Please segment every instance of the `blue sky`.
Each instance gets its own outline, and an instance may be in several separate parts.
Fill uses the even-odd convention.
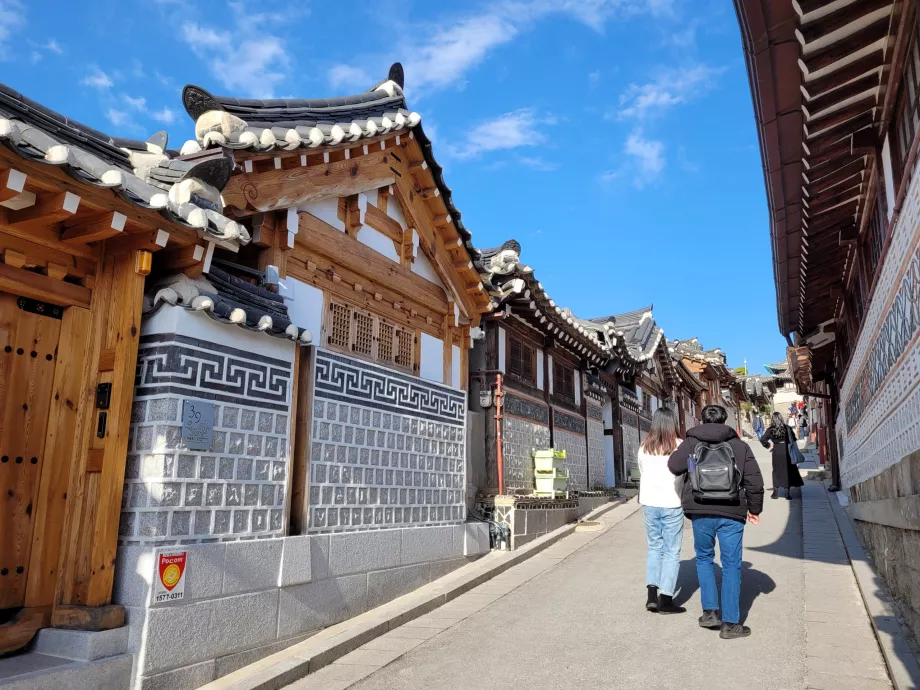
[[[766,202],[752,107],[736,19],[730,3],[719,0],[494,0],[487,2],[352,3],[206,0],[84,1],[0,0],[0,81],[71,117],[116,136],[144,138],[159,128],[168,131],[172,148],[193,137],[193,124],[181,107],[180,87],[192,82],[217,93],[239,96],[316,97],[358,93],[385,77],[391,61],[404,62],[409,106],[420,113],[457,204],[479,247],[495,246],[511,236],[522,243],[522,255],[553,298],[585,318],[627,311],[653,303],[656,318],[669,338],[697,336],[705,347],[722,347],[734,367],[747,358],[752,371],[784,356],[785,340],[778,334]]]

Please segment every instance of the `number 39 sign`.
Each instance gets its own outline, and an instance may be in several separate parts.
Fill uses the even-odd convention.
[[[210,450],[212,441],[214,422],[214,408],[212,404],[196,400],[183,400],[181,438],[188,450]]]
[[[154,599],[156,603],[179,600],[184,597],[184,592],[187,552],[172,552],[158,554]]]

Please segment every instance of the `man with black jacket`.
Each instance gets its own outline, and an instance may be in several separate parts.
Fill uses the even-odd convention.
[[[690,481],[685,479],[682,494],[682,504],[685,515],[692,521],[696,559],[703,609],[699,622],[701,627],[720,630],[720,638],[734,639],[751,635],[750,628],[740,623],[740,599],[743,532],[746,520],[757,526],[763,506],[764,485],[760,469],[748,444],[740,439],[734,429],[726,425],[727,414],[725,408],[717,405],[710,405],[703,408],[701,415],[703,424],[688,430],[687,437],[669,458],[668,467],[673,474],[680,476],[688,473],[692,460],[700,444],[729,443],[740,478],[740,501],[702,504],[695,499]],[[713,564],[716,538],[720,547],[722,574],[721,619],[719,615],[719,599]]]

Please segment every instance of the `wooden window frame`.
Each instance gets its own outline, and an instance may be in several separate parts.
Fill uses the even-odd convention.
[[[328,298],[323,327],[323,345],[328,349],[403,372],[415,375],[418,364],[417,346],[419,335],[417,330],[402,326],[372,312],[361,308],[339,298]],[[332,341],[334,315],[338,309],[344,310],[349,320],[347,346]],[[371,343],[369,352],[355,348],[358,336],[358,324],[361,319],[369,319],[371,326]],[[379,346],[382,328],[389,329],[392,342],[390,348],[383,349]],[[408,363],[402,362],[400,357],[408,353]],[[390,357],[381,358],[385,351]]]
[[[506,331],[506,376],[523,385],[531,388],[536,389],[538,381],[537,362],[538,358],[537,353],[539,348],[536,344],[517,334],[511,331]],[[527,350],[531,353],[530,370],[530,379],[524,375],[523,371],[519,374],[513,371],[512,366],[514,359],[512,355],[514,345]]]
[[[553,362],[553,370],[551,373],[553,377],[553,396],[559,400],[568,403],[573,406],[576,406],[575,393],[575,367],[565,361],[558,358],[554,357]],[[569,380],[565,379],[569,376]]]

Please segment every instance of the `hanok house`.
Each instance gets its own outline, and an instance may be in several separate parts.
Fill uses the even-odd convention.
[[[718,348],[705,351],[696,338],[685,340],[674,340],[669,346],[670,350],[677,355],[690,371],[702,381],[705,386],[700,402],[701,407],[708,405],[726,405],[726,400],[723,396],[722,391],[723,387],[730,386],[736,378],[727,367],[725,354]]]
[[[702,396],[707,390],[707,385],[695,375],[684,361],[682,356],[669,347],[669,351],[677,377],[677,385],[675,391],[675,398],[679,414],[679,423],[681,435],[685,435],[687,430],[701,423]]]
[[[91,666],[68,666],[68,682],[91,682],[101,687],[125,687],[131,670],[126,637],[124,608],[112,605],[114,569],[127,456],[132,442],[129,429],[146,277],[150,272],[183,266],[203,271],[217,246],[235,250],[250,239],[244,227],[219,213],[220,187],[228,180],[232,162],[220,152],[181,157],[166,150],[166,134],[159,133],[146,142],[112,138],[69,119],[0,84],[0,384],[0,486],[6,499],[0,512],[0,654],[22,649],[38,633],[37,650],[80,660],[67,631],[102,631],[110,657]],[[21,670],[54,665],[44,662],[5,658],[0,667],[11,663]]]
[[[184,105],[195,123],[196,138],[182,148],[192,155],[227,155],[235,165],[221,195],[224,214],[249,228],[253,241],[237,253],[215,250],[210,270],[202,278],[164,274],[149,290],[149,312],[143,328],[133,428],[131,491],[123,510],[117,593],[136,632],[137,684],[198,686],[423,585],[489,550],[487,525],[467,522],[467,379],[470,332],[493,304],[472,261],[472,245],[417,115],[405,106],[402,69],[394,64],[388,78],[365,93],[337,99],[259,101],[215,96],[194,85],[184,89]],[[186,554],[185,590],[180,601],[161,601],[152,575],[161,554]],[[204,444],[191,444],[183,430],[189,405],[213,421]]]
[[[473,458],[484,456],[484,469],[479,473],[481,477],[479,508],[510,527],[513,549],[575,518],[579,512],[578,495],[606,488],[605,425],[602,393],[596,383],[586,392],[585,375],[589,368],[603,367],[608,358],[608,349],[593,330],[584,327],[569,311],[558,306],[535,277],[533,269],[520,262],[520,245],[512,240],[495,249],[481,250],[477,261],[497,308],[483,319],[481,340],[476,345],[476,362],[471,371],[473,404],[482,406],[482,450],[474,449]],[[552,448],[566,451],[565,467],[568,472],[568,500],[538,499],[532,497],[535,488],[532,450]]]
[[[618,402],[619,433],[615,435],[615,456],[620,459],[620,476],[625,479],[630,476],[630,471],[638,467],[638,448],[650,429],[652,416],[658,408],[673,403],[677,378],[663,331],[654,320],[652,307],[648,306],[634,311],[590,320],[606,334],[611,344],[619,341],[625,349],[627,356],[620,361],[630,363],[627,369],[621,369]]]
[[[746,0],[737,3],[761,144],[770,212],[779,330],[789,339],[788,370],[801,394],[828,404],[826,434],[835,483],[849,494],[851,516],[915,633],[920,631],[920,595],[914,585],[920,560],[915,536],[920,525],[913,509],[920,488],[916,481],[920,464],[920,337],[920,227],[917,222],[920,193],[917,171],[920,46],[917,1],[846,2],[775,0]]]
[[[791,404],[796,404],[802,400],[802,396],[797,391],[795,382],[790,373],[788,362],[782,361],[772,364],[764,365],[765,370],[771,375],[776,383],[777,390],[773,400],[774,410],[783,413],[784,415],[788,413]]]

